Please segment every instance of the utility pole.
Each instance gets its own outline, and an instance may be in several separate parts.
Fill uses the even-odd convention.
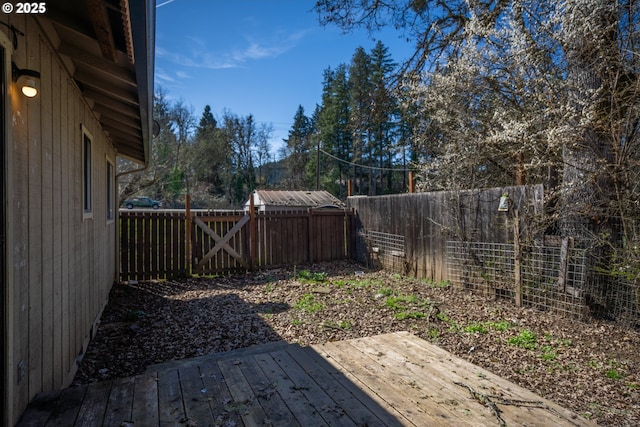
[[[316,190],[319,190],[320,184],[320,140],[319,135],[315,134],[317,146],[316,171]]]

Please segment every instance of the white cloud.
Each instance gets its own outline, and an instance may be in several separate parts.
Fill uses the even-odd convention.
[[[305,30],[279,37],[270,42],[257,42],[251,37],[245,37],[247,44],[241,48],[234,48],[223,51],[212,50],[208,44],[198,37],[186,36],[187,42],[181,52],[171,52],[159,46],[156,47],[156,56],[167,60],[174,64],[186,67],[201,68],[216,70],[221,69],[238,68],[244,66],[251,61],[277,57],[296,47],[309,31]]]
[[[177,0],[167,0],[161,3],[156,5],[156,8],[159,8],[168,4],[175,2]]]
[[[177,80],[162,70],[160,69],[156,69],[155,72],[155,78],[160,81],[165,82],[171,83],[176,81]]]

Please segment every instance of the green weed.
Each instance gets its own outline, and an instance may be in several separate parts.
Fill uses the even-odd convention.
[[[542,349],[542,359],[546,361],[551,361],[557,359],[557,353],[556,349],[552,346],[543,346]]]
[[[440,280],[442,281],[433,282],[433,280],[430,284],[430,287],[435,288],[447,288],[452,285],[450,280]]]
[[[412,319],[420,319],[426,317],[424,310],[432,303],[428,300],[419,298],[413,295],[404,296],[402,295],[391,295],[386,298],[385,303],[386,307],[391,309],[395,312],[394,317],[399,320]],[[391,294],[394,293],[389,290]]]
[[[484,334],[488,333],[488,329],[481,323],[475,323],[469,325],[464,328],[465,332],[472,333],[479,333]]]
[[[447,311],[444,311],[437,314],[436,317],[440,320],[448,324],[449,324],[449,331],[453,331],[454,332],[460,330],[460,327],[458,323],[452,319],[451,319],[447,313]]]
[[[339,322],[333,321],[323,322],[322,324],[324,327],[336,329],[350,330],[352,326],[352,322],[347,320],[344,320]]]
[[[503,321],[495,322],[486,322],[485,325],[489,328],[496,331],[503,332],[511,328],[513,324],[505,320],[501,320]]]
[[[385,287],[379,289],[378,293],[383,296],[392,296],[394,292],[393,289]]]
[[[315,301],[315,298],[313,294],[304,294],[298,302],[293,305],[295,309],[311,313],[322,311],[324,308],[322,303]]]
[[[516,336],[510,337],[508,341],[509,344],[518,346],[523,348],[532,350],[537,347],[537,338],[536,334],[529,330],[524,329]]]
[[[423,312],[415,311],[402,311],[397,313],[396,314],[395,312],[394,317],[399,320],[414,319],[420,319],[426,317],[426,316]]]
[[[298,274],[298,279],[304,282],[311,283],[315,283],[322,282],[326,281],[328,275],[324,272],[311,272],[307,270],[301,270]]]
[[[624,378],[624,375],[619,371],[615,369],[611,369],[607,370],[605,374],[606,374],[607,378],[617,380]]]

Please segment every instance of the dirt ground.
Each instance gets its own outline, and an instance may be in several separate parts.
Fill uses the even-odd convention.
[[[455,289],[447,283],[433,283],[380,271],[371,273],[355,263],[342,262],[285,269],[276,269],[236,276],[118,284],[113,288],[97,334],[83,358],[75,382],[84,383],[138,374],[152,364],[240,348],[277,340],[284,340],[305,345],[405,330],[562,405],[601,425],[614,426],[640,426],[640,334],[603,321],[584,323],[529,309],[518,308],[505,301],[488,299],[470,292]]]

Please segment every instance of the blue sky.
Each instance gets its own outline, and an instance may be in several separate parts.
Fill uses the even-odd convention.
[[[209,104],[215,117],[219,118],[225,109],[241,116],[252,114],[258,123],[272,123],[274,131],[271,144],[275,152],[282,144],[281,139],[286,138],[298,106],[302,104],[308,117],[321,101],[323,71],[329,67],[335,68],[342,63],[349,63],[358,45],[370,52],[376,42],[364,31],[344,35],[336,26],[321,27],[313,7],[313,0],[157,0],[155,84],[163,87],[171,99],[180,99],[193,107],[196,120],[200,119],[205,105]],[[412,46],[392,31],[372,35],[388,46],[393,61],[400,62],[412,54]]]

